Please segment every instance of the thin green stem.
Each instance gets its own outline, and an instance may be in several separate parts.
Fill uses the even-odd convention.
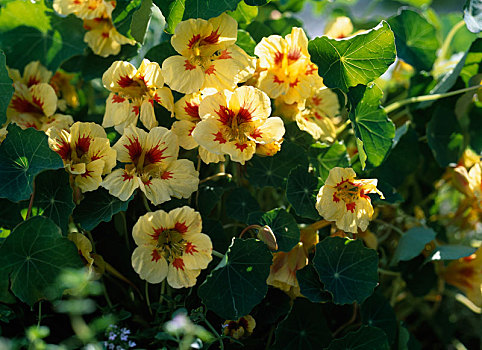
[[[402,236],[404,235],[404,232],[399,228],[391,224],[378,219],[374,219],[376,220],[372,220],[375,222],[386,226],[398,233]]]
[[[351,122],[351,121],[349,118],[348,120],[344,122],[341,126],[336,129],[336,136],[338,137],[346,128]]]
[[[448,97],[463,93],[465,92],[474,91],[482,87],[481,85],[476,85],[478,86],[474,86],[445,93],[417,96],[395,102],[391,104],[384,108],[384,110],[387,114],[392,112],[403,106],[414,103],[429,101],[437,100],[439,99]]]
[[[107,292],[107,290],[105,286],[105,282],[103,285],[103,293],[109,307],[111,310],[113,307],[113,305],[109,296]]]
[[[41,323],[42,315],[42,300],[39,301],[38,312],[38,320],[37,327],[40,327]]]
[[[380,268],[378,268],[378,272],[381,274],[392,276],[400,276],[400,272],[392,271]]]
[[[151,315],[153,314],[150,302],[148,286],[149,286],[149,284],[146,280],[145,289],[145,291],[146,303],[148,307],[149,312]]]
[[[445,59],[451,43],[454,37],[458,30],[465,26],[465,21],[461,20],[454,26],[452,28],[447,35],[443,43],[438,56],[441,60]]]
[[[160,295],[159,303],[161,306],[164,300],[164,296],[166,289],[166,279],[165,279],[162,281]]]
[[[216,256],[217,257],[222,259],[223,257],[224,259],[224,254],[221,253],[213,249],[212,251],[212,255]]]
[[[28,208],[26,216],[26,220],[28,220],[30,218],[32,210],[34,198],[35,196],[35,181],[33,181],[32,186],[32,193],[30,199]]]
[[[209,321],[208,321],[206,317],[204,317],[204,321],[205,323],[208,327],[215,335],[220,344],[220,349],[223,350],[224,350],[224,345],[223,341],[222,336],[219,335],[219,334]]]
[[[146,195],[143,193],[142,192],[142,197],[144,206],[145,208],[148,212],[152,212],[152,211],[148,203]]]

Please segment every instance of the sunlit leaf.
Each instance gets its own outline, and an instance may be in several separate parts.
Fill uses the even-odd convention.
[[[464,19],[469,30],[474,33],[479,33],[482,29],[482,0],[466,0],[464,8]]]
[[[4,124],[6,120],[6,111],[14,92],[13,83],[8,74],[6,67],[6,59],[4,53],[0,49],[0,125]]]
[[[330,170],[335,167],[349,167],[349,160],[345,145],[340,142],[336,142],[330,145],[322,144],[318,143],[312,144],[309,150],[310,163],[314,166],[317,171],[318,175],[324,182],[328,176]]]
[[[437,247],[436,247],[429,258],[429,260],[454,260],[466,257],[471,255],[475,253],[477,249],[469,246],[457,245],[442,245]]]
[[[63,291],[56,282],[60,274],[67,268],[79,268],[83,266],[75,246],[72,242],[62,236],[60,230],[50,219],[42,217],[33,217],[16,227],[0,248],[0,279],[10,279],[10,287],[12,291],[19,299],[28,304],[32,305],[39,300],[45,298],[51,300],[59,297]]]
[[[63,163],[59,155],[50,149],[48,145],[47,137],[44,132],[35,130],[31,128],[23,130],[11,123],[8,127],[8,133],[6,138],[0,146],[0,197],[16,202],[28,199],[32,193],[34,177],[38,174],[45,170],[63,168]]]
[[[266,281],[269,274],[270,267],[272,260],[272,256],[267,247],[263,242],[253,239],[241,240],[243,239],[234,239],[232,244],[222,261],[208,276],[203,284],[198,288],[198,294],[201,299],[208,309],[214,311],[220,318],[235,320],[242,316],[247,315],[266,295],[268,288]]]

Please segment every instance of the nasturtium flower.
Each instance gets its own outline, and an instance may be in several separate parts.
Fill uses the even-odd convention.
[[[354,28],[350,18],[345,16],[341,16],[334,19],[334,20],[329,22],[325,27],[325,35],[331,38],[337,39],[341,39],[350,36],[352,33]]]
[[[205,164],[213,163],[217,163],[225,160],[225,156],[210,152],[205,148],[199,145],[192,135],[192,133],[197,123],[201,121],[201,117],[199,115],[199,106],[202,100],[202,96],[200,92],[192,94],[186,95],[176,102],[174,108],[175,116],[178,121],[174,122],[170,130],[178,136],[179,144],[182,148],[189,150],[198,147],[199,155]]]
[[[321,79],[318,74],[318,68],[315,64],[311,62],[307,48],[308,40],[304,32],[301,28],[293,27],[291,33],[282,38],[280,35],[273,35],[262,39],[255,48],[255,53],[259,58],[258,64],[259,76],[257,83],[257,87],[266,92],[269,97],[274,99],[279,98],[288,104],[292,104],[296,102],[300,102],[309,97],[312,93],[313,88],[320,85]]]
[[[200,90],[213,92],[224,89],[233,89],[238,83],[246,81],[254,72],[255,66],[255,59],[247,55],[242,49],[235,45],[237,37],[237,21],[230,16],[224,13],[219,16],[208,20],[200,19],[190,19],[179,23],[171,40],[172,47],[180,54],[169,57],[161,64],[167,84],[174,90],[187,94],[193,93]]]
[[[19,70],[15,69],[8,68],[8,73],[10,77],[14,83],[21,83],[25,85],[29,88],[33,85],[44,83],[48,83],[53,73],[46,68],[38,61],[33,61],[26,65],[23,72],[23,76],[21,76]]]
[[[79,98],[77,92],[75,88],[71,83],[72,79],[74,78],[74,74],[66,73],[62,71],[57,71],[50,80],[50,84],[54,89],[59,99],[57,104],[58,104],[59,109],[64,110],[66,109],[67,105],[73,108],[79,107]]]
[[[93,279],[97,279],[101,277],[105,270],[105,263],[103,259],[100,255],[93,253],[93,249],[91,241],[84,235],[78,232],[72,232],[68,234],[68,239],[75,244],[82,261],[87,268],[89,273]]]
[[[369,179],[355,180],[356,174],[353,169],[336,167],[331,169],[325,183],[321,188],[317,196],[316,208],[321,216],[326,220],[331,221],[335,221],[337,227],[346,232],[357,233],[357,227],[364,231],[366,230],[374,212],[368,193],[378,193],[383,200],[383,195],[376,187],[377,183],[377,179]]]
[[[66,15],[73,14],[77,17],[83,19],[92,19],[99,18],[105,15],[109,17],[111,16],[112,12],[115,7],[116,3],[115,1],[96,0],[54,0],[53,5],[54,10],[58,13],[62,15]]]
[[[482,247],[479,247],[475,253],[469,256],[451,262],[443,271],[443,277],[447,283],[455,286],[464,292],[468,298],[470,300],[479,307],[482,307]]]
[[[141,121],[147,129],[151,129],[158,125],[155,115],[154,108],[154,102],[159,103],[167,109],[172,112],[174,111],[174,102],[171,90],[164,86],[164,80],[158,63],[144,59],[138,69],[128,62],[120,61],[114,62],[111,66],[104,74],[102,80],[105,87],[111,92],[106,103],[106,109],[103,122],[103,127],[115,126],[116,130],[122,133],[125,127],[136,124],[139,116]]]
[[[74,184],[83,192],[96,190],[100,185],[102,181],[102,175],[109,174],[116,163],[116,151],[110,147],[110,143],[103,128],[95,123],[90,123],[77,122],[72,125],[69,132],[64,129],[50,128],[47,132],[49,139],[49,147],[60,155],[64,163],[65,169],[72,175]]]
[[[155,127],[148,133],[134,126],[127,127],[124,134],[113,147],[117,152],[117,160],[125,164],[124,168],[116,169],[104,179],[103,186],[113,195],[124,201],[128,199],[138,187],[154,205],[158,205],[174,197],[179,198],[187,198],[198,188],[199,178],[199,173],[195,170],[194,165],[189,159],[177,159],[179,150],[177,138],[171,131],[163,127]]]
[[[243,86],[238,88],[233,92],[225,90],[204,98],[199,107],[199,113],[202,119],[196,126],[192,134],[197,142],[211,152],[218,154],[229,154],[232,160],[243,164],[255,154],[257,144],[268,144],[280,141],[285,133],[284,125],[281,119],[277,117],[269,117],[271,112],[270,99],[265,93],[258,89],[250,86]]]
[[[256,325],[255,319],[251,315],[248,315],[241,317],[237,321],[232,320],[226,320],[222,326],[224,335],[229,336],[235,339],[241,339],[250,336],[253,332]]]
[[[166,212],[161,210],[150,212],[141,216],[133,228],[133,239],[138,246],[134,251],[132,257],[132,266],[141,278],[150,283],[160,283],[167,277],[168,284],[174,288],[185,288],[194,286],[201,270],[206,268],[212,259],[212,244],[210,238],[205,234],[201,233],[202,227],[201,215],[192,208],[186,206]]]
[[[296,245],[288,252],[284,252],[280,251],[273,254],[274,256],[272,264],[270,268],[270,273],[267,280],[267,284],[271,285],[280,289],[295,297],[301,295],[298,280],[297,282],[296,272],[304,267],[308,264],[308,257],[310,252],[318,242],[318,237],[317,230],[307,227],[300,230],[300,242]]]

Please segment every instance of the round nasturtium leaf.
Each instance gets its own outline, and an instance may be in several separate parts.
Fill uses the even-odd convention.
[[[367,350],[389,350],[390,348],[385,333],[381,329],[367,326],[364,326],[355,332],[350,332],[344,337],[340,339],[336,339],[332,341],[326,350],[344,350],[348,349]]]
[[[267,293],[268,287],[266,281],[269,274],[272,259],[272,255],[264,243],[255,239],[234,239],[225,256],[217,267],[208,276],[203,284],[198,288],[198,294],[208,309],[216,313],[220,318],[235,320],[250,313],[254,306],[260,303]]]
[[[318,180],[313,174],[308,172],[308,169],[302,166],[298,166],[290,172],[287,183],[286,190],[286,196],[288,201],[293,207],[297,215],[315,220],[319,219],[320,216],[315,208],[316,198],[318,191]]]
[[[251,195],[247,189],[239,187],[230,192],[226,199],[226,212],[227,216],[234,219],[247,224],[249,213],[260,210],[260,207],[256,199]]]
[[[333,300],[335,304],[350,304],[354,302],[361,303],[372,294],[374,289],[378,283],[378,257],[375,250],[364,247],[360,240],[352,240],[339,237],[327,237],[316,245],[316,253],[313,261],[316,270],[326,290],[330,292],[333,296]]]
[[[360,311],[363,324],[370,326],[377,327],[383,330],[387,336],[388,341],[391,345],[395,342],[398,328],[398,322],[394,311],[387,299],[376,292],[362,303]]]
[[[14,92],[13,83],[8,74],[6,63],[6,58],[4,53],[0,49],[0,125],[4,124],[6,120],[6,113],[8,105]]]
[[[282,349],[293,350],[301,349],[305,350],[325,348],[330,342],[332,336],[324,316],[321,304],[315,304],[303,298],[296,298],[292,308],[288,315],[277,327],[275,333],[275,342],[273,346],[274,349]]]
[[[18,225],[11,233],[0,248],[0,280],[10,279],[10,287],[15,296],[27,304],[32,305],[40,299],[55,299],[62,295],[63,289],[56,283],[57,279],[64,270],[70,268],[81,268],[83,265],[74,244],[62,235],[60,229],[48,218],[36,216]]]
[[[260,217],[256,218],[256,222],[249,222],[250,225],[256,223],[263,226],[266,225],[270,227],[274,235],[275,235],[279,250],[287,252],[291,250],[300,240],[300,231],[297,223],[293,216],[284,209],[278,208],[265,213]],[[256,217],[255,212],[249,217],[252,218]]]
[[[300,293],[311,301],[316,303],[323,302],[330,302],[332,298],[331,294],[327,292],[324,288],[314,267],[312,264],[308,264],[308,265],[301,269],[296,271],[296,275],[300,288]]]

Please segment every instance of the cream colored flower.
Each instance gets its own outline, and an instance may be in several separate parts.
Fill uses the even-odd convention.
[[[93,250],[92,244],[90,240],[84,235],[78,232],[72,232],[68,234],[68,239],[73,242],[76,246],[79,254],[84,264],[87,268],[91,278],[94,279],[99,279],[105,271],[105,263],[102,257],[92,252]]]
[[[212,259],[212,244],[209,236],[202,233],[202,220],[200,214],[191,208],[185,206],[168,212],[161,210],[150,212],[139,218],[133,229],[133,238],[138,246],[134,251],[132,257],[132,266],[141,278],[150,283],[161,283],[165,278],[172,288],[186,288],[194,286],[201,270],[206,268]]]
[[[14,83],[18,82],[24,84],[29,88],[33,85],[44,83],[49,83],[52,73],[47,69],[38,61],[34,61],[26,65],[24,69],[23,76],[21,76],[19,71],[15,69],[8,69],[9,76],[14,82]]]
[[[258,66],[260,71],[257,83],[257,87],[267,93],[269,97],[274,99],[279,98],[288,104],[292,104],[296,102],[300,102],[311,96],[314,87],[320,86],[321,80],[318,74],[318,67],[312,63],[307,49],[308,41],[304,31],[300,28],[293,28],[290,34],[283,38],[278,35],[273,35],[262,39],[255,49],[255,53],[259,58]]]
[[[109,193],[125,201],[139,188],[153,204],[158,205],[174,197],[179,198],[188,198],[198,187],[199,175],[191,161],[184,159],[177,159],[179,148],[176,135],[164,127],[155,127],[148,133],[133,126],[126,128],[124,134],[113,147],[117,150],[117,160],[126,164],[124,168],[115,170],[105,178],[102,186],[109,190]]]
[[[128,62],[120,61],[114,62],[111,66],[104,74],[102,80],[105,88],[111,91],[106,103],[106,109],[103,124],[104,127],[114,126],[118,132],[123,133],[125,127],[136,124],[139,116],[141,121],[147,129],[151,129],[158,125],[154,111],[154,102],[159,103],[167,109],[172,112],[174,111],[174,103],[172,93],[170,89],[164,86],[164,80],[158,63],[144,59],[138,69]]]
[[[266,94],[260,90],[250,86],[243,86],[238,88],[233,92],[225,90],[204,98],[199,107],[199,111],[202,121],[197,124],[192,134],[195,140],[209,151],[220,155],[229,154],[232,160],[243,164],[255,154],[257,144],[268,144],[281,141],[285,131],[284,125],[281,119],[277,117],[269,117],[271,111],[270,100]]]
[[[92,19],[99,18],[105,15],[109,17],[111,16],[112,12],[115,7],[116,3],[115,1],[96,0],[54,0],[53,5],[54,10],[58,13],[62,15],[66,15],[73,14],[79,18],[84,19]]]
[[[172,47],[181,55],[170,56],[161,64],[167,84],[174,90],[187,94],[193,93],[202,90],[211,93],[224,89],[233,89],[238,83],[246,81],[254,72],[255,66],[255,59],[247,55],[242,49],[235,45],[237,37],[237,22],[230,16],[224,13],[219,16],[208,20],[200,19],[190,19],[179,23],[171,40]]]
[[[192,133],[197,124],[201,121],[199,114],[199,108],[202,98],[201,92],[192,94],[186,95],[175,103],[175,116],[178,121],[174,122],[171,129],[178,137],[180,146],[188,150],[198,147],[199,155],[205,164],[213,163],[217,163],[225,160],[225,156],[210,152],[205,148],[199,145],[192,135]]]
[[[101,17],[99,18],[95,18],[91,20],[84,20],[84,27],[87,31],[84,36],[84,40],[96,55],[103,57],[107,57],[111,55],[115,55],[119,54],[122,45],[128,44],[131,45],[135,45],[136,41],[128,38],[119,33],[113,24],[111,18]]]
[[[77,122],[72,125],[69,132],[64,129],[50,128],[47,132],[49,139],[49,147],[60,155],[64,163],[65,168],[73,177],[75,185],[83,192],[92,191],[98,188],[102,181],[102,175],[109,174],[116,163],[116,151],[110,147],[110,143],[103,128],[95,123],[87,123]]]
[[[369,222],[373,215],[373,208],[368,193],[378,193],[383,200],[383,195],[376,187],[377,183],[377,179],[371,179],[355,180],[356,173],[350,168],[342,168],[336,167],[331,169],[325,183],[321,188],[317,196],[316,208],[321,216],[326,220],[331,221],[335,221],[337,227],[346,232],[357,233],[358,226],[363,232],[367,229]]]
[[[354,28],[350,18],[344,16],[340,16],[329,22],[325,27],[325,35],[331,38],[338,39],[344,38],[350,36],[352,33]]]
[[[65,110],[66,105],[76,109],[79,105],[79,98],[75,87],[71,84],[71,80],[76,76],[73,74],[66,73],[62,71],[57,71],[51,79],[50,84],[54,89],[59,99],[58,102],[59,109]],[[62,106],[62,108],[59,107]]]

